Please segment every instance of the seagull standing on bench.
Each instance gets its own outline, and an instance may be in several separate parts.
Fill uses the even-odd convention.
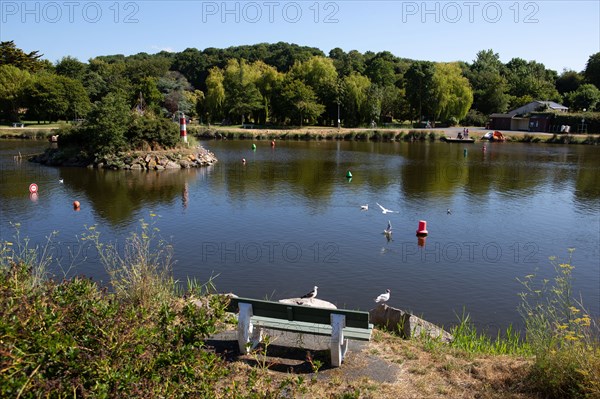
[[[316,297],[317,295],[317,291],[318,287],[316,286],[314,286],[314,289],[308,293],[301,297],[301,299],[311,299]]]
[[[386,292],[382,294],[379,295],[375,300],[376,303],[383,303],[388,301],[390,297],[390,289],[386,289]]]

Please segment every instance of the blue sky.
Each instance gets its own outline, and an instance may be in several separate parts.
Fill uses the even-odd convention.
[[[332,48],[339,47],[346,51],[389,51],[399,57],[435,61],[473,61],[480,50],[493,49],[504,63],[515,57],[537,61],[560,73],[564,68],[582,71],[590,55],[600,51],[600,1],[497,1],[372,1],[360,0],[328,1],[277,0],[251,1],[175,1],[153,0],[143,1],[87,0],[43,1],[0,0],[0,41],[14,40],[17,46],[26,51],[37,50],[53,63],[67,54],[84,61],[97,55],[155,53],[161,50],[181,51],[189,47],[201,49],[209,47],[225,48],[230,46],[282,41],[320,48],[327,54]]]

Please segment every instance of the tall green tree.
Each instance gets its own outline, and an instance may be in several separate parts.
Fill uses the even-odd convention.
[[[205,111],[207,115],[208,122],[219,120],[223,117],[225,98],[225,91],[223,83],[224,79],[223,71],[217,67],[213,67],[209,72],[206,82],[207,91],[205,101]]]
[[[289,78],[284,82],[281,94],[282,101],[284,108],[288,111],[287,113],[293,122],[297,121],[301,127],[305,122],[312,123],[324,112],[325,106],[319,103],[315,92],[310,86],[297,79],[293,79]]]
[[[336,89],[338,78],[338,74],[333,62],[331,59],[320,56],[313,56],[307,61],[295,64],[291,69],[289,73],[293,79],[298,79],[312,88],[316,95],[319,103],[325,105],[327,114],[325,119],[330,121],[337,118]]]
[[[67,120],[84,117],[90,109],[90,102],[82,82],[63,76],[46,73],[41,73],[34,76],[31,80],[26,90],[26,102],[28,109],[28,116],[38,121],[56,121],[62,119]]]
[[[20,118],[20,110],[25,107],[26,102],[25,97],[25,91],[28,86],[31,79],[30,73],[26,70],[22,70],[12,65],[0,65],[0,118],[5,118],[12,121],[18,121]]]
[[[473,94],[468,80],[462,74],[461,69],[457,63],[436,63],[433,79],[433,84],[434,100],[432,105],[434,112],[434,116],[435,120],[440,120],[444,122],[452,122],[457,123],[465,117],[473,102]]]
[[[600,89],[600,52],[597,52],[589,57],[588,61],[587,61],[585,70],[584,75],[586,82],[593,84]]]
[[[126,135],[130,128],[132,117],[132,112],[126,94],[122,92],[110,92],[93,106],[83,127],[83,135],[88,148],[96,152],[96,156],[102,156],[116,152],[126,147]]]
[[[242,124],[248,119],[252,118],[254,112],[262,109],[264,104],[262,96],[256,85],[259,76],[258,71],[249,66],[244,60],[230,60],[224,72],[224,79],[223,83],[226,95],[225,100],[225,109],[232,120],[239,120]]]
[[[564,70],[557,79],[555,83],[556,88],[558,92],[562,95],[566,93],[572,92],[578,89],[584,82],[584,77],[582,74],[572,70]]]
[[[595,85],[587,83],[580,86],[575,91],[568,93],[566,97],[568,106],[574,111],[582,111],[584,108],[588,111],[598,111],[600,107],[600,90]]]
[[[473,108],[485,115],[493,113],[503,113],[507,111],[510,98],[508,94],[508,85],[504,74],[504,66],[500,60],[499,55],[491,50],[483,50],[477,53],[477,57],[466,74],[469,80],[473,90]]]
[[[69,56],[61,58],[56,64],[55,68],[55,72],[59,75],[82,81],[87,70],[87,64],[81,62],[76,58]]]
[[[555,87],[555,81],[557,77],[557,73],[551,70],[547,70],[543,64],[532,61],[526,61],[520,58],[512,58],[506,65],[506,75],[509,86],[509,94],[517,98],[525,96],[530,96],[536,100],[553,100],[560,101],[560,95]]]
[[[36,72],[45,69],[47,65],[40,59],[43,55],[36,51],[38,50],[27,53],[16,47],[14,41],[4,41],[0,43],[0,65],[12,65],[20,69],[29,71],[30,72]]]
[[[417,117],[418,120],[422,120],[422,118],[428,118],[433,116],[433,112],[432,107],[434,98],[433,83],[433,76],[435,71],[435,67],[433,63],[428,61],[415,61],[408,69],[404,76],[405,81],[406,93],[409,103],[413,111],[413,117]]]
[[[344,78],[343,99],[343,107],[344,111],[342,117],[344,121],[344,126],[353,127],[363,124],[368,123],[372,109],[369,106],[368,101],[369,99],[368,94],[371,87],[371,82],[368,77],[367,77],[355,72],[349,75]]]

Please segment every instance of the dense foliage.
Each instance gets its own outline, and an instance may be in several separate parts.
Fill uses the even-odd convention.
[[[566,70],[559,74],[538,62],[515,58],[504,64],[493,50],[480,51],[473,62],[441,63],[400,58],[388,52],[346,52],[336,47],[326,55],[319,49],[283,43],[231,47],[225,49],[207,48],[201,51],[192,47],[177,53],[169,53],[97,56],[86,62],[67,56],[53,64],[41,60],[37,51],[27,53],[17,48],[13,42],[0,42],[0,119],[15,121],[21,118],[40,121],[92,119],[99,114],[95,104],[110,102],[117,92],[128,108],[142,107],[156,117],[170,117],[181,112],[204,123],[293,125],[318,124],[324,126],[337,126],[339,120],[346,127],[364,126],[395,121],[428,121],[454,124],[462,120],[481,122],[482,118],[473,116],[505,112],[534,100],[555,100],[577,110],[596,111],[600,106],[600,53],[591,55],[584,71],[579,72]],[[112,144],[117,144],[126,134],[117,130]]]

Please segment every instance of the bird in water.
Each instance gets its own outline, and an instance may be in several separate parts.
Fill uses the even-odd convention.
[[[384,230],[384,234],[389,235],[393,234],[392,233],[392,228],[391,221],[388,220],[387,228]]]
[[[384,207],[378,203],[376,203],[381,209],[383,214],[390,213],[399,213],[396,211],[390,210]]]
[[[452,210],[448,208],[447,210],[447,214],[451,214],[452,212],[450,211]]]
[[[368,204],[364,204],[366,205],[361,205],[361,210],[366,211],[370,208],[369,207]]]
[[[59,179],[59,183],[62,183],[60,184],[64,183],[64,180],[63,179]]]
[[[386,292],[379,295],[375,300],[376,303],[383,303],[388,301],[390,297],[390,289],[386,289]]]
[[[314,286],[313,290],[306,294],[301,297],[301,299],[311,299],[316,297],[317,295],[317,291],[318,287],[316,286]]]

